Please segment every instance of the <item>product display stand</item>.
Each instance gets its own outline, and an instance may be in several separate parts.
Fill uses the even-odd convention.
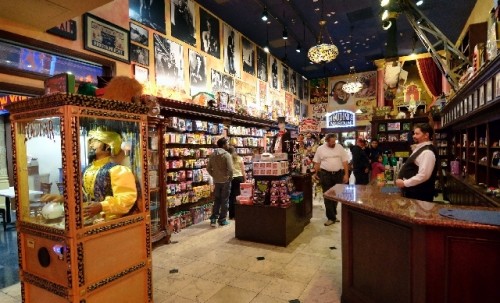
[[[292,175],[293,182],[297,190],[303,191],[304,197],[303,201],[299,203],[292,203],[289,207],[285,208],[263,205],[247,205],[235,204],[235,227],[236,237],[241,240],[245,240],[281,246],[286,246],[298,236],[309,223],[312,216],[312,182],[310,173],[303,175]],[[277,178],[265,176],[258,177],[256,175],[255,179],[265,179],[269,180]]]

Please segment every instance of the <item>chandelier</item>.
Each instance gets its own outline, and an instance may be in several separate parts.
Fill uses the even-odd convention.
[[[330,36],[327,31],[328,38],[329,36],[330,43],[323,43],[323,37],[322,32],[326,24],[326,21],[322,20],[319,22],[320,26],[320,30],[317,44],[309,49],[308,53],[308,57],[312,62],[317,63],[327,63],[332,61],[336,58],[339,53],[338,48],[334,45]]]
[[[354,66],[351,66],[350,69],[349,77],[346,83],[342,86],[342,90],[347,93],[352,94],[354,94],[358,92],[363,88],[363,84],[358,80],[357,76],[355,76],[355,71]]]

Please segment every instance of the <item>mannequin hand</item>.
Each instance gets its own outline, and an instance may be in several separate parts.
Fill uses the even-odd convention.
[[[41,202],[64,202],[64,198],[62,195],[54,194],[45,194],[41,196],[40,199]]]
[[[84,205],[83,209],[84,217],[86,218],[90,218],[98,214],[102,211],[102,207],[101,203],[97,202],[90,202],[85,204]]]

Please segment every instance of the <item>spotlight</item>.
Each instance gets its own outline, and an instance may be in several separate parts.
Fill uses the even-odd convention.
[[[417,24],[421,24],[423,20],[422,18],[421,18],[417,20]]]
[[[383,30],[387,30],[392,26],[392,22],[389,20],[385,20],[382,24],[382,26]]]
[[[261,17],[262,21],[264,21],[264,22],[268,20],[268,13],[267,8],[264,8],[264,10]]]
[[[289,39],[288,38],[288,33],[286,27],[285,27],[282,34],[282,38],[285,40]]]
[[[416,6],[420,6],[425,2],[422,0],[420,0],[416,2]]]
[[[301,45],[299,41],[296,48],[296,52],[299,53],[301,52]]]
[[[381,0],[381,5],[380,3],[381,7],[384,7],[388,5],[390,1],[391,0]]]
[[[381,18],[382,20],[386,20],[389,16],[389,12],[388,10],[384,10],[383,14],[382,12],[382,16]]]
[[[263,48],[266,53],[269,53],[269,41],[267,40],[265,45],[264,48]]]

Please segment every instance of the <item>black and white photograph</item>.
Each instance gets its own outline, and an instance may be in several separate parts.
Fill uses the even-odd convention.
[[[257,48],[257,77],[261,80],[267,82],[268,80],[268,76],[267,78],[268,72],[268,55],[263,49],[259,48]]]
[[[301,103],[302,102],[298,99],[294,99],[294,110],[293,114],[298,117],[300,117]]]
[[[214,69],[211,69],[211,90],[213,94],[217,94],[215,93],[222,91],[222,73]]]
[[[222,85],[223,91],[229,94],[230,95],[234,95],[235,91],[235,81],[233,77],[229,75],[225,74],[223,74],[222,77]]]
[[[214,69],[211,69],[211,79],[212,93],[216,94],[218,92],[225,92],[231,95],[235,94],[234,93],[234,78],[229,75],[227,75],[218,71]]]
[[[301,112],[300,116],[303,120],[304,119],[308,117],[308,104],[306,103],[301,103]]]
[[[206,69],[206,62],[205,57],[194,51],[190,49],[189,52],[189,68],[190,80],[191,96],[193,96],[200,92],[206,92],[207,90],[206,86],[207,82]]]
[[[235,30],[226,24],[225,23],[223,27],[224,41],[224,71],[239,78],[241,77],[241,59],[240,38],[240,34]]]
[[[255,46],[251,41],[244,37],[242,37],[242,53],[243,71],[252,75],[255,75]]]
[[[134,64],[133,69],[134,67],[134,77],[139,83],[143,84],[148,82],[149,80],[149,72],[148,68],[147,68],[137,65]]]
[[[292,72],[290,74],[290,92],[295,95],[297,95],[297,74],[293,69]]]
[[[149,36],[149,32],[147,29],[132,22],[130,22],[130,38],[132,42],[135,42],[147,47],[149,46],[149,42],[148,38]]]
[[[131,44],[130,46],[130,50],[131,54],[130,57],[131,61],[135,62],[141,65],[148,66],[149,66],[149,49],[140,46],[135,44]]]
[[[129,0],[129,17],[133,20],[164,34],[166,34],[165,7],[165,0]],[[131,29],[132,32],[132,26]]]
[[[288,91],[289,91],[290,87],[289,76],[289,69],[287,65],[282,64],[282,74],[281,72],[282,78],[282,86],[283,90]]]
[[[200,31],[201,50],[217,58],[220,58],[220,24],[219,19],[209,13],[200,7],[199,11],[200,13]]]
[[[183,46],[171,41],[155,33],[154,35],[154,49],[156,72],[156,81],[158,86],[163,86],[184,89],[183,50]]]
[[[195,19],[194,0],[171,0],[171,35],[176,38],[195,47],[196,43],[195,28],[196,28]]]
[[[274,89],[279,89],[279,85],[278,66],[278,61],[276,57],[270,56],[271,68],[270,79],[271,83],[271,87]]]
[[[304,98],[304,78],[302,76],[298,74],[297,80],[297,87],[298,95],[299,99],[303,100]]]

